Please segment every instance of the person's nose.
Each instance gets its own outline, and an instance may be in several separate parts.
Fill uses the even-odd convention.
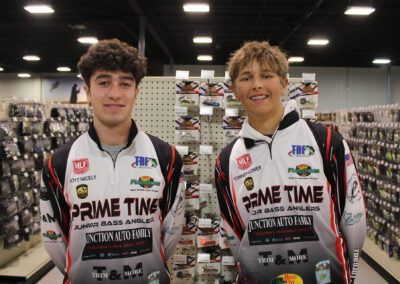
[[[114,99],[112,100],[117,100],[121,97],[121,93],[119,89],[119,85],[118,82],[112,82],[109,93],[108,94],[109,98]]]
[[[253,90],[257,90],[262,88],[262,78],[258,76],[255,76],[253,82],[253,87],[252,85]]]

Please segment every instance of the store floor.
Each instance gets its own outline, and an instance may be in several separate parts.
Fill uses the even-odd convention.
[[[389,283],[386,281],[372,268],[362,259],[361,259],[358,273],[357,274],[357,278],[355,282],[355,284],[365,284],[369,283],[380,284],[384,284]],[[39,284],[55,284],[59,283],[61,284],[63,279],[62,275],[57,268],[54,267],[54,268],[49,271],[42,279],[37,282]]]

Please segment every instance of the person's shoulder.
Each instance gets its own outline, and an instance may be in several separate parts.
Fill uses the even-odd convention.
[[[51,157],[51,161],[54,166],[57,166],[55,165],[66,163],[72,146],[80,136],[76,137],[77,138],[72,139],[58,148],[52,153]]]
[[[218,159],[221,161],[229,161],[230,156],[233,148],[235,144],[239,141],[240,137],[236,138],[231,142],[223,148],[218,156]]]

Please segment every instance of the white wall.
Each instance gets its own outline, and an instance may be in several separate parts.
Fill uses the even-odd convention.
[[[386,104],[387,84],[387,68],[361,68],[309,67],[291,66],[289,72],[291,78],[301,77],[301,73],[316,73],[316,78],[319,84],[319,104],[318,109],[322,110],[326,110],[347,108],[372,105],[381,105]],[[176,65],[174,70],[190,70],[190,76],[200,76],[200,70],[204,69],[209,70],[216,70],[215,76],[223,76],[227,66],[219,65],[205,65],[201,66],[181,65]],[[391,103],[400,102],[400,67],[391,67]],[[165,64],[164,69],[164,75],[169,74],[169,66]]]
[[[319,110],[323,110],[338,109],[372,105],[381,105],[386,104],[387,82],[387,68],[335,68],[290,66],[290,78],[301,77],[301,73],[316,73],[316,78],[319,83]],[[0,74],[0,98],[11,97],[19,97],[26,98],[30,100],[40,100],[42,83],[39,75],[24,79],[19,78],[14,74]],[[199,77],[202,69],[209,70],[215,70],[215,77],[223,77],[225,73],[226,67],[222,65],[175,65],[173,70],[190,70],[190,77]],[[400,67],[391,67],[391,103],[400,103]],[[169,76],[169,65],[164,65],[164,72],[165,76]]]
[[[18,78],[16,74],[0,74],[0,98],[9,98],[13,97],[22,98],[26,98],[29,100],[41,100],[41,80],[40,76],[33,76],[30,78]]]

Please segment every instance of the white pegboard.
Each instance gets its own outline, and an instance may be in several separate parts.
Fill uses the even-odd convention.
[[[217,156],[227,144],[223,139],[223,130],[222,125],[223,117],[225,113],[224,109],[215,108],[212,116],[210,117],[199,115],[199,109],[194,108],[188,111],[189,115],[193,114],[200,118],[201,128],[200,142],[196,143],[179,143],[175,142],[175,113],[176,91],[176,81],[175,77],[146,77],[139,86],[140,90],[132,115],[139,129],[158,137],[163,140],[173,145],[184,145],[189,146],[189,152],[195,151],[199,153],[199,145],[208,145],[213,147],[213,153],[210,155],[205,155],[199,154],[198,159],[199,166],[198,177],[200,183],[213,183],[213,193],[204,195],[207,199],[207,206],[201,209],[201,215],[198,217],[204,217],[206,213],[216,213],[218,217],[220,213],[217,197],[215,190],[214,173],[214,167]],[[214,284],[215,279],[220,277],[203,275],[198,277],[193,276],[193,283],[207,283]],[[225,280],[235,280],[235,273],[234,269],[228,267],[222,266],[222,274],[227,276]],[[173,255],[168,263],[171,275],[173,271]],[[210,82],[224,82],[223,76],[210,80]],[[172,283],[190,283],[186,280],[172,279]],[[193,248],[185,251],[192,253],[197,254],[197,249]],[[204,79],[191,77],[190,79],[202,82]],[[175,253],[181,253],[184,249],[178,247]],[[230,252],[221,250],[221,256],[228,254]]]

